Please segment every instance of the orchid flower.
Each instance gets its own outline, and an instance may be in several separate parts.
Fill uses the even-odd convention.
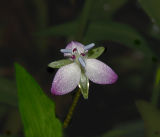
[[[60,52],[61,52],[65,55],[64,56],[70,58],[66,60],[62,60],[50,63],[48,66],[54,68],[59,68],[53,80],[52,86],[51,89],[52,94],[57,95],[63,95],[73,91],[78,85],[81,90],[82,96],[86,99],[88,98],[89,84],[89,80],[95,83],[100,84],[110,84],[115,83],[118,77],[116,73],[107,65],[100,61],[94,58],[89,58],[93,56],[89,54],[91,49],[94,54],[96,55],[99,53],[95,53],[93,52],[98,52],[93,49],[92,48],[96,45],[93,43],[85,46],[79,42],[73,41],[67,45],[65,49],[61,49]]]

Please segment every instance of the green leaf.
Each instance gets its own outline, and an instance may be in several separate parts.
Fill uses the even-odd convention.
[[[17,85],[18,91],[19,107],[22,120],[24,127],[25,136],[28,137],[62,137],[62,126],[59,120],[56,118],[55,113],[55,106],[53,102],[48,98],[34,79],[26,71],[23,67],[18,64],[15,64],[16,76]]]
[[[104,52],[105,48],[103,47],[99,47],[97,48],[96,48],[89,50],[88,55],[87,53],[88,57],[89,58],[97,58]]]
[[[69,64],[73,62],[72,61],[68,59],[64,59],[62,60],[51,62],[52,63],[48,64],[48,67],[55,68],[60,68],[61,67]]]
[[[84,72],[82,72],[81,75],[79,86],[79,87],[84,98],[84,99],[88,99],[89,85],[89,81]]]
[[[145,126],[145,130],[147,137],[160,137],[160,111],[154,106],[152,104],[145,101],[137,101],[136,104],[139,111],[144,121]]]
[[[85,43],[86,42],[97,41],[107,40],[111,40],[118,43],[123,44],[131,48],[139,50],[143,52],[148,56],[154,56],[154,54],[148,45],[145,39],[136,31],[132,28],[127,25],[114,22],[102,23],[103,22],[99,22],[95,23],[92,23],[88,28],[88,30],[84,38]]]
[[[159,17],[160,9],[160,0],[138,0],[142,7],[146,12],[154,23],[158,25],[159,25],[160,28],[160,15]]]

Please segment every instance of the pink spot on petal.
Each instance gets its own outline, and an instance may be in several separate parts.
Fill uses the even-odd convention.
[[[73,52],[77,51],[77,48],[75,48],[74,47]]]
[[[81,53],[82,56],[85,56],[85,53]]]
[[[72,55],[71,58],[74,59],[77,57],[74,55]]]

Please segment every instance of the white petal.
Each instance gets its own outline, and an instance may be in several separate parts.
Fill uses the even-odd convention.
[[[56,74],[53,81],[52,85],[51,92],[56,95],[61,95],[66,94],[70,92],[76,88],[80,80],[81,71],[79,67],[76,63],[72,63],[72,64],[67,65],[60,68]]]
[[[87,59],[86,62],[86,74],[89,79],[93,82],[99,84],[110,84],[114,83],[117,79],[118,77],[116,73],[107,65],[100,61],[96,59]]]

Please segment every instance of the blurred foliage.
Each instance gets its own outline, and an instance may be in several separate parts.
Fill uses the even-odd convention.
[[[37,52],[43,57],[47,54],[48,47],[47,37],[57,38],[62,37],[68,40],[71,39],[78,40],[86,44],[92,42],[114,42],[127,47],[127,49],[136,49],[134,57],[130,56],[130,52],[122,54],[112,59],[113,63],[117,64],[117,70],[121,70],[118,72],[123,72],[124,76],[120,75],[120,84],[119,88],[123,87],[123,90],[135,90],[138,95],[146,88],[141,89],[142,85],[152,92],[151,103],[144,101],[137,101],[136,105],[144,121],[144,124],[141,120],[137,120],[134,122],[128,121],[128,123],[121,123],[121,125],[112,127],[113,128],[100,136],[102,137],[144,137],[144,128],[146,137],[160,137],[160,113],[158,108],[159,104],[160,82],[160,70],[158,66],[155,76],[155,82],[151,82],[154,65],[143,56],[143,54],[150,59],[156,60],[157,65],[159,60],[153,47],[156,45],[156,49],[158,49],[158,45],[149,43],[151,38],[156,38],[159,43],[160,37],[160,0],[140,0],[136,1],[122,0],[87,0],[82,2],[82,8],[78,4],[78,8],[75,6],[79,2],[75,0],[71,0],[74,6],[69,8],[77,8],[77,11],[73,10],[70,11],[76,11],[74,19],[66,19],[66,24],[62,19],[61,24],[53,21],[56,25],[49,27],[50,20],[49,15],[52,14],[49,8],[50,6],[48,1],[42,0],[33,0],[28,1],[24,0],[26,4],[30,5],[31,9],[27,8],[35,15],[32,15],[33,22],[30,25],[35,38],[33,43],[37,45],[36,48]],[[27,137],[37,136],[40,137],[49,137],[52,135],[58,137],[62,136],[62,129],[61,124],[55,115],[55,108],[54,104],[44,93],[37,83],[33,79],[20,65],[16,64],[16,75],[18,90],[19,106],[26,136]],[[0,137],[15,137],[11,135],[4,135],[7,130],[11,131],[11,133],[18,134],[21,128],[19,114],[16,109],[17,105],[17,96],[15,83],[12,79],[8,79],[4,77],[0,77],[0,117],[2,125],[1,129],[2,133]],[[149,27],[145,28],[143,33],[142,31],[132,25],[125,22],[121,23],[115,19],[115,15],[121,11],[120,10],[129,3],[134,4],[136,3],[137,9],[142,7],[144,11],[148,16],[150,18]],[[104,47],[99,47],[89,51],[88,56],[94,58],[99,57],[104,51]],[[69,63],[69,60],[61,60],[49,64],[49,67],[58,68]],[[3,43],[3,38],[6,34],[4,20],[0,33],[0,43]],[[53,5],[56,3],[65,16],[66,9],[61,6],[61,2],[56,1]],[[27,17],[16,24],[28,21]],[[9,30],[14,27],[11,25],[7,31],[10,32]],[[135,21],[138,25],[143,19],[140,21]],[[98,50],[100,54],[93,54]],[[35,27],[34,32],[32,29],[33,25]],[[125,81],[121,78],[125,76]],[[21,33],[17,36],[18,40]],[[131,16],[129,12],[127,16]],[[12,30],[17,30],[18,27]],[[25,11],[21,13],[24,15]],[[7,43],[9,41],[6,37]],[[153,88],[150,87],[154,84]],[[19,9],[16,6],[15,9]],[[131,113],[136,110],[132,110]],[[2,122],[5,117],[6,119]],[[25,8],[25,6],[21,8]],[[130,104],[128,104],[129,108]]]
[[[128,0],[117,0],[119,1],[115,0],[102,0],[96,1],[98,0],[92,0],[94,1],[93,4],[90,15],[89,19],[92,21],[98,21],[96,20],[103,21],[108,22],[106,21],[111,20],[116,11],[118,11],[118,9],[122,7]]]
[[[95,23],[91,23],[88,28],[84,37],[83,41],[86,43],[100,41],[105,40],[109,40],[122,44],[131,48],[136,49],[142,51],[145,55],[150,57],[151,58],[155,56],[156,56],[153,52],[148,45],[146,40],[134,29],[125,24],[122,24],[114,22],[109,22],[105,23],[101,22],[97,22]],[[56,26],[44,31],[38,33],[38,35],[45,36],[55,36],[59,35],[64,36],[72,36],[75,34],[77,27],[77,22],[73,22],[69,23]],[[64,34],[64,27],[66,32]]]
[[[160,1],[158,0],[138,0],[140,4],[144,10],[150,18],[151,22],[152,20],[151,31],[150,29],[149,34],[158,39],[160,39],[160,15],[159,17],[160,10],[159,5],[160,7]]]
[[[0,99],[0,103],[9,105],[13,106],[17,106],[17,97],[16,84],[13,80],[9,80],[6,78],[0,77],[0,95],[1,93]]]
[[[138,122],[138,120],[133,122],[131,121],[127,123],[124,123],[114,128],[114,130],[112,130],[107,133],[101,136],[104,137],[116,137],[120,136],[125,137],[143,137],[144,133],[144,125],[143,121],[139,120]]]
[[[159,96],[160,92],[159,94],[160,90],[160,66],[158,67],[157,68],[155,79],[153,90],[152,96],[152,100],[151,100],[153,105],[158,106],[158,103],[160,95]]]
[[[160,15],[159,17],[160,10],[159,5],[160,7],[160,1],[158,0],[138,0],[138,1],[141,5],[144,10],[145,10],[147,14],[151,19],[153,22],[154,23],[158,25],[160,28]]]
[[[144,121],[145,130],[147,137],[160,137],[160,112],[155,106],[148,102],[144,101],[137,101],[136,104],[139,111]]]
[[[26,137],[51,137],[51,136],[60,137],[62,136],[62,127],[60,121],[56,118],[55,113],[55,107],[53,102],[47,97],[39,86],[36,82],[19,64],[15,64],[16,76],[17,85],[18,91],[19,107],[22,120]]]

